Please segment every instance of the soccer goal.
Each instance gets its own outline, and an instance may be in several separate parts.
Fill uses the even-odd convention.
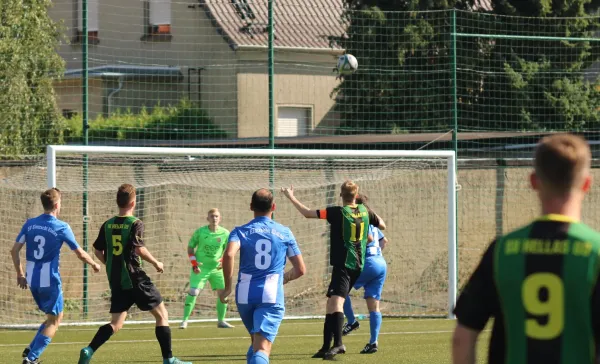
[[[323,315],[326,289],[330,278],[328,224],[324,221],[304,219],[279,192],[280,187],[294,185],[297,198],[313,210],[340,203],[339,190],[342,182],[350,178],[358,183],[361,191],[369,196],[370,205],[387,223],[386,235],[391,243],[383,252],[388,264],[388,273],[381,304],[383,315],[398,316],[450,316],[456,297],[456,197],[455,154],[451,151],[394,151],[242,149],[48,146],[46,160],[35,159],[29,167],[15,169],[0,184],[5,207],[2,211],[6,224],[3,235],[6,245],[10,244],[25,219],[40,214],[39,192],[48,187],[57,187],[64,193],[61,218],[71,225],[79,241],[91,250],[101,224],[116,213],[115,192],[120,183],[132,183],[138,190],[136,214],[145,223],[145,242],[152,253],[165,264],[165,273],[157,275],[148,264],[145,268],[159,288],[168,306],[171,321],[180,318],[188,289],[190,266],[186,251],[187,243],[194,230],[206,224],[207,210],[219,207],[223,217],[222,225],[230,230],[253,219],[249,206],[251,195],[258,188],[272,188],[275,194],[275,220],[291,228],[301,248],[307,267],[307,275],[285,286],[287,318],[308,318]],[[65,323],[103,322],[108,318],[109,290],[105,273],[93,274],[65,249],[62,256],[61,269],[65,299]],[[5,263],[0,294],[0,314],[5,325],[39,324],[40,317],[28,292],[17,289],[11,267]],[[214,320],[216,296],[208,286],[200,293],[192,320]],[[353,292],[356,313],[367,313],[361,292]],[[129,320],[143,322],[151,317],[133,308]],[[234,303],[229,308],[228,317],[238,318]]]

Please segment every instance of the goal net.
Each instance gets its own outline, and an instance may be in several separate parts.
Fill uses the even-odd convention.
[[[49,186],[57,186],[63,193],[61,218],[71,225],[82,246],[86,229],[90,253],[101,223],[118,212],[115,201],[116,190],[121,183],[132,183],[139,193],[135,215],[144,221],[146,245],[156,258],[164,263],[165,272],[158,275],[148,263],[144,266],[164,297],[172,321],[181,318],[189,285],[190,265],[186,251],[188,241],[196,229],[206,224],[207,210],[218,207],[223,217],[222,225],[230,230],[253,219],[249,206],[251,195],[256,189],[274,186],[276,206],[275,220],[292,228],[308,268],[305,276],[285,286],[287,317],[318,317],[324,314],[325,295],[331,273],[329,262],[329,225],[324,221],[305,219],[279,191],[280,187],[293,185],[299,200],[312,209],[340,204],[339,192],[341,183],[348,179],[354,180],[369,197],[370,205],[386,222],[389,245],[383,252],[388,264],[388,273],[381,304],[383,315],[447,315],[453,304],[456,291],[455,264],[455,185],[453,152],[276,150],[81,147],[49,146],[47,160],[42,157],[5,169],[0,191],[3,203],[0,213],[4,226],[1,235],[5,247],[11,246],[24,220],[42,213],[39,194]],[[65,323],[104,322],[108,317],[110,293],[105,273],[92,274],[63,246],[61,266],[65,303]],[[4,325],[39,324],[42,315],[36,308],[29,292],[18,289],[8,249],[3,249],[0,255],[0,322]],[[216,294],[207,285],[199,295],[191,321],[215,319]],[[368,313],[360,291],[352,293],[356,313]],[[133,307],[128,319],[143,322],[152,318]],[[227,317],[238,318],[235,304],[230,304]]]

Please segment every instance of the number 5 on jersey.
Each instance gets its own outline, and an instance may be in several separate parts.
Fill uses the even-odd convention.
[[[115,235],[112,236],[113,254],[114,256],[118,256],[122,254],[123,250],[123,244],[122,246],[121,236]]]

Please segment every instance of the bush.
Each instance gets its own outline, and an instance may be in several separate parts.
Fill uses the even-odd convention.
[[[183,100],[176,106],[156,106],[150,113],[144,108],[139,114],[133,114],[131,110],[119,111],[107,117],[99,117],[89,122],[89,140],[128,140],[132,139],[151,140],[182,140],[205,139],[220,139],[227,138],[227,133],[215,125],[205,110],[198,105],[187,100]],[[65,132],[65,141],[76,142],[81,141],[83,131],[82,124],[82,117],[78,115],[67,121],[67,128]]]

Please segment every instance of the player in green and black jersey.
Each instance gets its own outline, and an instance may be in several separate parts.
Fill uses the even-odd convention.
[[[168,314],[159,292],[150,279],[142,269],[141,260],[146,261],[153,265],[157,272],[163,273],[163,264],[154,258],[146,248],[143,241],[144,226],[142,221],[133,216],[135,206],[136,192],[134,187],[128,184],[124,184],[119,187],[116,200],[119,207],[119,215],[108,220],[101,226],[98,237],[94,243],[95,254],[105,265],[111,291],[111,301],[110,312],[112,316],[110,323],[100,327],[88,347],[83,348],[80,353],[79,364],[85,364],[89,363],[94,353],[115,333],[122,328],[129,309],[134,303],[141,311],[149,311],[156,319],[155,333],[160,346],[163,358],[163,364],[190,364],[173,357],[171,349],[171,333],[168,322]]]
[[[298,201],[293,195],[293,188],[283,188],[282,191],[306,218],[313,218],[326,219],[330,224],[330,263],[333,268],[331,281],[327,293],[328,298],[324,328],[324,342],[322,348],[312,357],[330,360],[337,354],[345,353],[345,347],[342,343],[342,337],[344,320],[343,307],[344,301],[360,275],[364,265],[369,225],[385,230],[385,224],[383,220],[365,206],[355,202],[358,192],[358,187],[353,181],[346,181],[341,187],[341,195],[344,206],[334,206],[319,210],[311,210]],[[333,347],[331,347],[332,336],[334,341]]]
[[[526,364],[539,363],[552,364],[595,364],[600,334],[600,283],[598,279],[600,268],[600,234],[580,222],[583,198],[591,186],[590,168],[591,162],[590,148],[584,140],[572,135],[554,135],[542,139],[535,153],[535,170],[531,177],[531,183],[541,202],[542,216],[530,224],[495,240],[486,251],[479,265],[465,287],[454,310],[458,321],[453,340],[453,360],[455,364],[475,364],[475,346],[478,335],[490,317],[495,317],[489,351],[488,364]]]

